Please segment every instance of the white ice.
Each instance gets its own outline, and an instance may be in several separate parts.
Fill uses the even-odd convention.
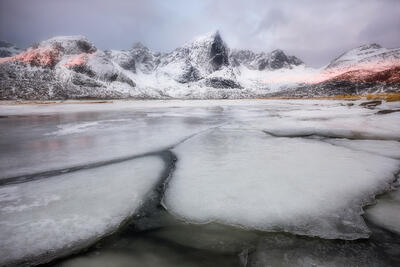
[[[272,231],[285,231],[293,233],[330,238],[354,239],[368,236],[369,231],[360,215],[362,211],[361,206],[377,193],[388,188],[390,183],[394,180],[394,174],[399,168],[399,161],[393,159],[329,144],[321,141],[298,138],[281,138],[271,137],[259,131],[222,129],[204,133],[186,141],[173,150],[178,156],[177,167],[166,191],[164,203],[170,212],[192,222],[203,223],[214,221],[248,228]]]
[[[164,167],[163,161],[157,157],[146,157],[96,168],[79,171],[34,181],[0,187],[0,265],[17,264],[28,259],[47,260],[71,251],[89,245],[100,237],[117,229],[120,224],[140,207],[146,199],[146,197],[159,180]]]
[[[377,200],[377,204],[370,207],[366,211],[366,215],[367,219],[371,221],[375,224],[388,230],[395,233],[400,234],[400,192],[398,188],[397,190],[386,194]]]

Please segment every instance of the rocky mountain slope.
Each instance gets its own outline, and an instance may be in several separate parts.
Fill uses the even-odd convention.
[[[262,52],[260,53],[255,53],[249,50],[234,50],[231,54],[232,65],[236,66],[243,65],[249,69],[262,70],[268,69],[269,70],[274,70],[284,68],[291,68],[299,65],[304,64],[301,60],[294,56],[288,56],[281,50],[275,50],[269,53]]]
[[[109,98],[244,98],[266,96],[311,96],[364,93],[387,91],[399,91],[400,49],[385,49],[376,44],[360,47],[349,51],[331,62],[327,67],[320,69],[308,68],[298,57],[286,55],[282,50],[256,53],[248,50],[230,50],[217,31],[196,38],[169,53],[154,52],[140,43],[133,45],[131,49],[126,51],[109,50],[101,51],[83,36],[62,36],[43,41],[23,51],[6,42],[0,42],[0,99],[34,99]]]
[[[400,92],[400,48],[389,49],[384,48],[377,44],[362,45],[343,54],[334,60],[314,76],[309,78],[306,82],[293,90],[284,90],[274,93],[273,96],[308,97],[317,96],[329,96],[351,94],[395,93]]]

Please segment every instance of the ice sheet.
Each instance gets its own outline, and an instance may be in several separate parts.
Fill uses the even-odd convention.
[[[132,110],[112,112],[82,112],[45,115],[38,115],[4,118],[0,118],[0,179],[41,172],[73,167],[83,165],[162,150],[179,142],[187,137],[210,127],[214,127],[224,122],[226,119],[221,117],[220,111],[207,108],[185,108],[178,107],[166,109],[159,108]]]
[[[189,221],[203,223],[212,221],[268,231],[286,231],[292,233],[330,238],[355,239],[369,236],[369,231],[360,216],[362,204],[375,194],[386,188],[394,179],[394,174],[399,168],[399,161],[365,152],[352,150],[319,141],[299,138],[283,138],[269,137],[261,132],[240,130],[220,129],[199,135],[188,140],[174,149],[178,157],[177,167],[166,191],[164,202],[169,211]]]
[[[242,120],[232,123],[231,128],[259,129],[277,136],[281,136],[292,137],[310,135],[318,135],[323,137],[332,138],[367,139],[386,140],[400,140],[400,112],[391,113],[382,115],[376,113],[380,110],[395,108],[397,104],[388,103],[374,110],[363,108],[359,106],[360,102],[350,103],[354,106],[348,106],[344,103],[323,103],[325,102],[311,104],[306,102],[297,106],[295,101],[293,104],[288,103],[286,107],[274,106],[266,110],[264,117],[254,117],[246,110],[242,109],[240,115],[242,118],[247,115],[246,120]]]
[[[151,190],[159,180],[164,167],[163,161],[157,157],[147,157],[70,173],[34,181],[0,187],[0,265],[12,264],[18,264],[25,260],[29,259],[36,263],[65,253],[69,253],[75,249],[84,247],[100,237],[117,229],[121,222],[133,214],[142,204]]]

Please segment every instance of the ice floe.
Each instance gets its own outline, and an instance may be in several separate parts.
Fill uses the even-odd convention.
[[[225,129],[219,129],[193,137],[174,149],[178,157],[177,167],[166,191],[164,203],[170,212],[192,222],[205,223],[212,221],[249,228],[270,231],[283,231],[326,238],[354,239],[368,237],[369,231],[360,215],[362,211],[361,207],[377,193],[388,188],[399,168],[399,161],[393,159],[329,144],[316,140],[297,138],[283,138],[269,137],[261,132]]]
[[[397,190],[386,194],[377,200],[377,204],[370,207],[366,210],[366,216],[368,220],[379,226],[397,234],[400,234],[400,192],[397,188]]]
[[[158,181],[164,168],[164,164],[161,158],[155,157],[145,157],[137,159],[90,169],[78,171],[34,181],[0,187],[0,265],[15,264],[20,264],[25,261],[36,263],[54,258],[85,247],[104,235],[117,229],[122,222],[137,211]]]

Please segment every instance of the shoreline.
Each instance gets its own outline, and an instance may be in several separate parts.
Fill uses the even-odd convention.
[[[149,101],[238,101],[242,100],[246,101],[259,100],[343,100],[348,101],[363,100],[382,100],[390,102],[400,101],[400,93],[386,93],[384,94],[353,95],[322,96],[310,97],[263,97],[228,99],[185,99],[179,98],[157,99],[145,99],[133,98],[111,99],[78,99],[56,100],[0,100],[0,105],[59,105],[64,104],[68,105],[75,104],[112,104],[118,102],[129,102],[138,101],[142,102]]]

